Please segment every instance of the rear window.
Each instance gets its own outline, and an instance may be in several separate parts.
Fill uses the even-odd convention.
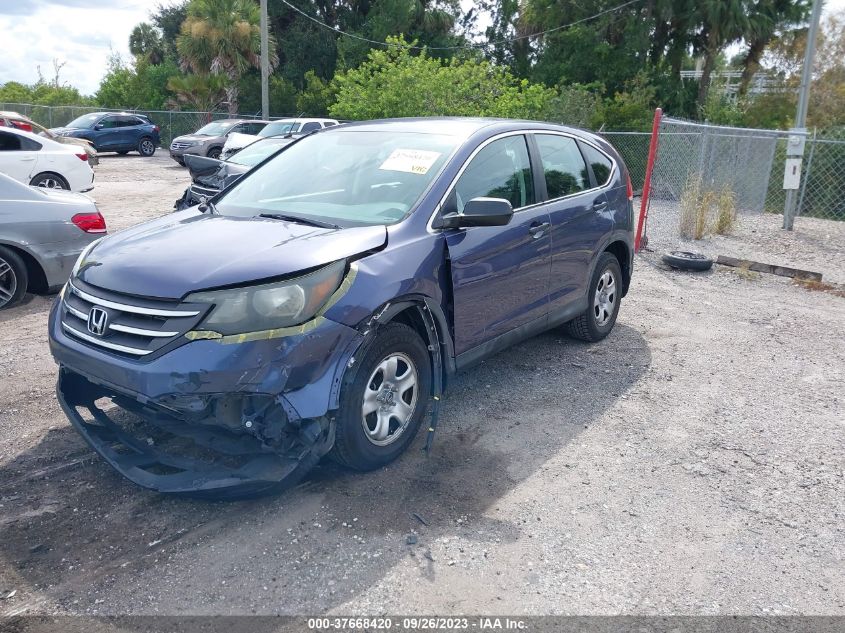
[[[581,145],[585,158],[591,167],[596,180],[597,186],[602,186],[607,184],[610,178],[613,167],[612,161],[603,153],[589,145],[581,143]]]

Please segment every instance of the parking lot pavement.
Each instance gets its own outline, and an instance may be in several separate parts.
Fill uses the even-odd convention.
[[[702,275],[671,272],[650,254],[637,259],[633,285],[613,336],[592,347],[552,332],[522,344],[462,373],[446,398],[432,456],[421,453],[422,439],[397,463],[371,474],[353,473],[327,463],[287,495],[225,505],[164,497],[134,488],[99,461],[70,428],[53,397],[55,370],[46,345],[46,320],[50,299],[38,298],[0,315],[0,540],[0,599],[0,613],[198,614],[343,613],[845,614],[844,538],[845,385],[845,298],[792,285],[783,279],[720,268]],[[105,158],[98,169],[95,196],[110,226],[120,228],[168,211],[187,183],[186,173],[163,156],[152,159]]]

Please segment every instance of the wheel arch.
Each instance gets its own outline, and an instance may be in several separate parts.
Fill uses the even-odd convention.
[[[50,170],[46,170],[37,172],[30,180],[30,184],[36,179],[41,176],[49,175],[57,178],[66,184],[68,188],[67,190],[70,190],[70,184],[68,180],[64,176],[57,172]]]
[[[632,263],[631,250],[628,244],[622,240],[614,240],[605,247],[602,252],[608,252],[614,255],[618,261],[622,270],[623,284],[622,296],[624,297],[627,294],[632,276]]]
[[[27,274],[29,278],[26,291],[34,293],[46,293],[49,289],[47,282],[46,274],[39,260],[31,253],[17,244],[0,241],[0,245],[16,253],[23,261],[27,269]]]

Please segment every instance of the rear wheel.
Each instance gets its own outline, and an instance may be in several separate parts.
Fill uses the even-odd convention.
[[[341,405],[337,421],[335,444],[330,455],[337,461],[356,470],[372,470],[383,466],[397,458],[411,444],[425,415],[431,394],[431,367],[428,349],[416,331],[402,323],[389,323],[378,331],[375,339],[355,365],[347,372],[341,394]]]
[[[145,137],[140,140],[137,148],[140,155],[146,157],[150,157],[154,155],[156,147],[151,138]]]
[[[45,172],[37,175],[30,181],[30,186],[37,186],[52,189],[57,189],[70,190],[70,187],[67,181],[61,176],[57,174]]]
[[[28,272],[22,259],[16,252],[0,245],[0,310],[12,307],[20,302],[25,295],[28,283]]]
[[[588,293],[588,308],[583,314],[568,323],[568,333],[575,338],[591,342],[596,342],[606,337],[612,330],[617,319],[621,298],[621,282],[622,278],[620,264],[613,254],[606,252],[600,256],[592,278]]]

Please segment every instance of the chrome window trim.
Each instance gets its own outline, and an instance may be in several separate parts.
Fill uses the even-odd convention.
[[[88,335],[73,328],[62,322],[61,325],[63,329],[80,339],[98,346],[115,351],[141,356],[152,353],[152,350],[144,350],[107,342],[103,340]]]
[[[178,336],[180,332],[159,331],[143,329],[119,324],[109,323],[109,329],[111,330],[136,335],[157,338],[173,337]]]
[[[606,189],[612,181],[617,169],[617,162],[594,143],[573,134],[557,130],[527,129],[504,132],[493,136],[483,142],[471,153],[452,180],[447,188],[446,192],[435,207],[429,218],[426,227],[427,233],[436,233],[444,229],[433,229],[433,223],[434,219],[440,211],[448,198],[452,194],[457,182],[463,174],[470,163],[482,149],[493,142],[510,136],[521,135],[551,134],[573,139],[576,143],[580,141],[594,148],[611,160],[613,168],[607,182],[603,185],[595,187],[557,198],[546,200],[514,209],[514,213],[519,212],[562,200]],[[530,150],[527,146],[528,151],[530,156]]]
[[[86,301],[98,305],[118,310],[124,312],[153,316],[170,317],[189,317],[198,315],[200,311],[188,311],[157,309],[123,304],[101,298],[87,293],[74,286],[72,282],[69,282],[69,289],[75,294]]]

